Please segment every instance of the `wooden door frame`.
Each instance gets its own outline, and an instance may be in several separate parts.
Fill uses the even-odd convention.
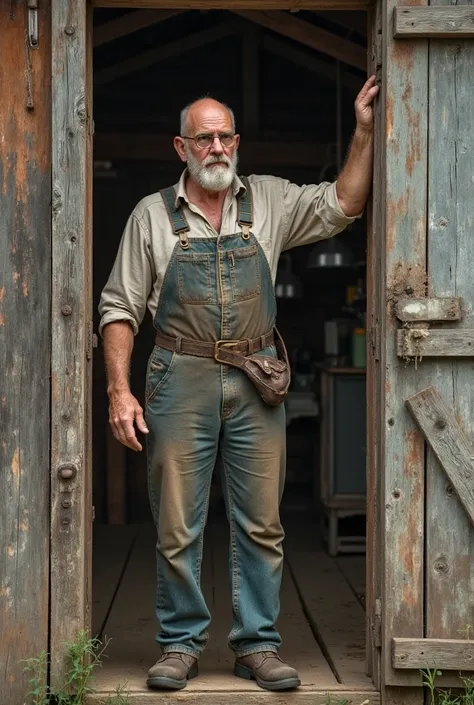
[[[292,9],[293,3],[286,0],[110,0],[96,0],[79,3],[75,0],[52,0],[53,181],[52,391],[53,399],[51,442],[51,621],[52,683],[59,681],[64,670],[64,642],[72,640],[80,629],[89,629],[91,622],[92,487],[91,416],[92,302],[92,28],[93,7],[187,9]],[[381,577],[380,556],[380,481],[378,469],[382,460],[380,345],[383,312],[380,307],[380,241],[377,235],[383,218],[383,179],[375,179],[374,205],[369,205],[368,306],[369,359],[368,368],[368,437],[371,441],[368,462],[368,526],[371,533],[367,545],[367,640],[368,672],[379,687],[379,623],[378,609]],[[298,2],[298,9],[325,10],[372,10],[373,28],[381,21],[383,0],[377,0],[376,6],[369,0],[303,0]],[[376,112],[376,139],[380,149],[383,142],[385,111],[379,107]],[[376,68],[379,58],[373,42],[367,69]],[[376,169],[383,168],[383,161],[376,158]]]

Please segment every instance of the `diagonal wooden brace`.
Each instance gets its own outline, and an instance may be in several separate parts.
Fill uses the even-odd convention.
[[[406,404],[422,433],[439,461],[472,523],[474,526],[474,448],[457,421],[453,408],[446,405],[442,397],[434,387],[430,386],[406,400]]]

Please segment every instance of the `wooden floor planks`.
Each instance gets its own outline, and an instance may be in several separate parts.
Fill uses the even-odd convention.
[[[155,570],[154,527],[104,527],[104,536],[97,535],[95,554],[94,593],[94,625],[99,624],[107,611],[106,602],[114,593],[126,553],[134,536],[139,533],[105,626],[104,635],[111,639],[103,668],[98,672],[95,687],[99,693],[110,692],[119,684],[126,684],[133,705],[166,704],[180,700],[199,705],[233,705],[233,698],[245,696],[245,703],[258,705],[271,698],[274,705],[282,705],[296,699],[303,705],[317,705],[326,701],[328,691],[337,693],[336,701],[345,698],[357,705],[367,698],[371,705],[379,705],[379,696],[364,673],[364,612],[335,562],[323,553],[318,542],[318,550],[308,554],[306,544],[290,539],[287,551],[290,568],[286,565],[281,595],[281,615],[278,626],[283,638],[282,655],[298,668],[303,686],[295,693],[277,695],[262,691],[253,683],[235,678],[232,673],[233,659],[226,642],[232,623],[228,570],[228,531],[221,526],[210,526],[206,532],[202,579],[204,592],[212,615],[209,643],[200,663],[201,676],[180,693],[154,693],[147,690],[145,683],[147,670],[160,654],[155,639],[157,627],[154,612]],[[319,646],[302,608],[301,599],[323,640],[342,682],[338,682]],[[112,535],[122,529],[126,529],[116,542]],[[100,703],[100,696],[89,697],[89,703]]]

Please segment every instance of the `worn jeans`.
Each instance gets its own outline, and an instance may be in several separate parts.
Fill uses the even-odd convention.
[[[210,616],[200,585],[204,527],[206,523],[213,470],[218,459],[223,470],[223,485],[230,530],[230,580],[234,621],[229,637],[229,647],[239,656],[262,650],[278,650],[280,638],[275,626],[279,611],[279,596],[283,559],[282,544],[284,535],[279,516],[279,506],[283,489],[285,466],[285,406],[269,407],[262,401],[252,384],[241,370],[221,366],[213,360],[177,354],[155,347],[148,364],[146,399],[146,418],[150,433],[147,439],[149,496],[157,530],[157,580],[156,613],[161,627],[157,639],[164,652],[177,651],[199,656],[206,645]],[[276,354],[273,346],[265,353]]]

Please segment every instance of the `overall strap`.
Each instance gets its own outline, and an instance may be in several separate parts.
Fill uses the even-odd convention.
[[[187,249],[189,245],[187,234],[190,229],[182,208],[180,205],[177,209],[175,205],[176,199],[176,193],[174,187],[168,187],[160,191],[174,234],[179,237],[182,249]]]
[[[241,176],[240,178],[245,187],[245,191],[240,194],[238,200],[238,222],[242,229],[244,239],[248,239],[250,234],[250,229],[253,224],[253,205],[250,184],[247,177]]]

